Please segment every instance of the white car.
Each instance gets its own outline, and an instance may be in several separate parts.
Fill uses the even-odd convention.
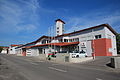
[[[86,52],[82,50],[83,51],[77,52],[79,51],[74,51],[70,53],[71,57],[74,58],[83,57],[87,57],[87,56]]]

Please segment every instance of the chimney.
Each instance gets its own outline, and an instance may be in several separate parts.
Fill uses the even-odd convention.
[[[60,19],[57,19],[56,22],[56,37],[58,35],[62,35],[64,32],[64,26],[65,22]]]

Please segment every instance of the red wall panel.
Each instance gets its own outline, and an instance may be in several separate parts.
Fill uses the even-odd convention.
[[[94,52],[95,56],[112,56],[112,54],[113,53],[109,52],[109,48],[113,47],[112,46],[111,41],[111,39],[103,38],[99,39],[97,39],[93,41],[92,42],[92,47],[94,48]]]

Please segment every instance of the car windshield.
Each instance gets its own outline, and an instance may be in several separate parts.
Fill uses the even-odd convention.
[[[86,53],[86,52],[82,50],[82,51],[79,52],[82,54]]]

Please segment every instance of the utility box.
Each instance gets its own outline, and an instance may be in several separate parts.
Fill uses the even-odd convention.
[[[120,57],[115,57],[111,58],[111,66],[114,68],[120,68]]]
[[[69,62],[69,56],[65,56],[65,62]]]
[[[56,55],[56,61],[59,62],[69,62],[69,54],[67,53],[59,53],[57,54]]]

